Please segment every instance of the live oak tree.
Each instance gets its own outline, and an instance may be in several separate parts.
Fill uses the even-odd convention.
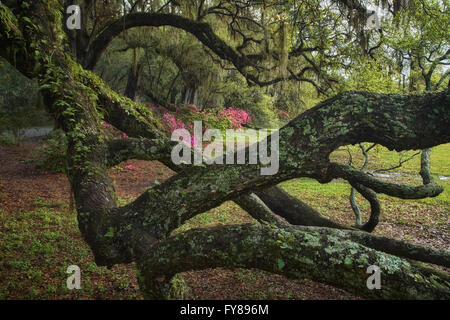
[[[252,84],[269,85],[288,79],[312,83],[320,93],[333,79],[324,71],[331,58],[318,56],[327,50],[319,40],[313,48],[305,43],[308,37],[320,37],[318,30],[309,30],[306,24],[300,24],[297,45],[289,49],[273,50],[274,39],[268,33],[258,39],[250,30],[259,28],[264,33],[265,24],[248,21],[257,8],[276,7],[273,2],[288,8],[293,2],[237,1],[233,4],[223,1],[199,1],[187,9],[189,15],[179,15],[179,6],[187,6],[185,2],[167,1],[158,12],[132,12],[115,18],[115,13],[108,16],[113,19],[100,29],[81,54],[69,48],[70,41],[63,29],[65,8],[60,0],[5,1],[0,7],[0,54],[26,76],[38,79],[46,105],[68,137],[68,175],[74,195],[80,232],[91,248],[97,265],[108,266],[136,261],[140,286],[144,297],[158,299],[179,298],[183,296],[183,285],[176,275],[183,271],[219,267],[256,268],[298,279],[307,278],[330,284],[368,298],[450,298],[450,278],[448,274],[423,262],[450,267],[450,252],[378,236],[338,224],[320,215],[315,209],[281,190],[275,185],[289,179],[308,176],[324,184],[338,178],[345,179],[370,202],[372,213],[379,211],[377,192],[404,199],[432,198],[442,192],[442,187],[433,180],[429,170],[429,154],[423,153],[421,173],[423,184],[419,186],[403,185],[381,181],[360,170],[328,160],[330,153],[343,145],[372,142],[397,150],[423,149],[450,142],[450,91],[445,91],[414,95],[385,94],[362,92],[346,92],[330,98],[301,114],[279,130],[279,172],[274,175],[260,175],[261,164],[192,166],[172,164],[170,156],[174,142],[163,135],[159,121],[148,108],[116,93],[91,71],[109,43],[125,29],[142,26],[172,26],[190,33],[219,59],[235,68]],[[113,184],[107,173],[108,168],[130,158],[161,161],[178,173],[171,178],[149,189],[127,205],[119,206]],[[256,219],[259,223],[199,229],[173,234],[185,221],[228,200],[233,200]],[[231,20],[231,30],[237,34],[237,43],[227,43],[215,33],[207,17],[214,14]],[[366,17],[366,11],[359,1],[336,1],[338,10],[351,13],[353,24]],[[366,285],[367,267],[377,265],[381,270],[382,290],[369,290]],[[109,139],[101,128],[102,119],[128,134],[129,139]],[[310,1],[312,17],[323,9],[323,21],[336,21],[333,11],[325,10],[315,1]],[[244,20],[249,22],[245,29],[238,27]],[[271,73],[275,65],[282,70]],[[84,1],[86,7],[96,2]],[[301,56],[301,63],[293,63]]]

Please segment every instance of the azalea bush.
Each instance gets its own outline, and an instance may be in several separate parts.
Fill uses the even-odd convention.
[[[231,73],[225,80],[223,89],[224,93],[223,105],[235,107],[238,106],[244,106],[253,116],[252,122],[255,127],[262,128],[275,128],[279,126],[279,122],[275,110],[274,99],[272,95],[264,93],[264,90],[256,86],[251,87],[247,86],[246,81],[236,73]]]
[[[170,136],[175,129],[187,129],[193,136],[194,121],[202,121],[202,133],[207,129],[217,129],[224,131],[227,129],[242,129],[244,124],[252,125],[253,116],[246,111],[241,109],[231,107],[216,109],[203,109],[193,104],[183,105],[171,111],[163,107],[147,104],[159,118],[164,129]],[[55,173],[62,173],[66,171],[67,167],[66,153],[67,149],[67,141],[64,132],[60,130],[54,130],[48,134],[44,141],[44,145],[36,150],[31,157],[31,161],[39,168]],[[105,134],[110,138],[129,138],[126,134],[103,120],[102,124]],[[128,161],[120,167],[122,169],[131,170],[135,167]],[[194,138],[192,135],[191,144],[195,146]]]
[[[166,108],[149,104],[147,105],[157,114],[164,129],[169,135],[176,129],[186,129],[193,135],[194,121],[202,121],[203,126],[202,131],[209,129],[218,129],[224,131],[227,129],[240,129],[245,124],[251,125],[253,117],[251,114],[244,110],[231,107],[211,109],[203,109],[195,105],[190,104],[180,106],[173,111],[170,111]]]

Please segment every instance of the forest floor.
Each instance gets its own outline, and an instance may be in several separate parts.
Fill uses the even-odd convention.
[[[31,152],[43,143],[37,139],[29,139],[16,146],[0,146],[0,299],[142,299],[135,277],[134,264],[114,266],[111,270],[97,266],[77,227],[76,214],[70,210],[69,199],[70,190],[67,178],[62,174],[53,174],[37,170],[33,163],[29,162]],[[431,169],[434,175],[447,189],[436,198],[406,201],[381,195],[382,213],[381,221],[374,233],[442,249],[450,249],[450,182],[448,178],[450,174],[450,143],[433,148]],[[342,290],[308,280],[292,280],[257,270],[236,269],[231,271],[222,269],[195,271],[181,274],[190,290],[187,298],[194,299],[361,299]],[[354,219],[348,199],[350,188],[344,181],[337,180],[323,186],[311,179],[297,179],[281,184],[288,192],[317,208],[322,214],[346,225],[353,225]],[[110,170],[110,176],[114,179],[120,202],[124,204],[132,200],[157,180],[162,182],[174,173],[160,163],[131,160]],[[218,207],[195,217],[176,231],[186,230],[193,227],[250,222],[254,221],[247,213],[231,202],[227,202]],[[420,154],[384,179],[398,182],[420,183],[419,170]],[[368,170],[397,165],[400,155],[378,147],[374,150]],[[68,265],[78,265],[81,269],[81,290],[68,290],[66,286]],[[346,162],[347,150],[343,148],[331,155],[335,160]],[[350,147],[356,164],[362,160],[357,147]],[[368,204],[357,196],[362,211],[367,212]],[[414,153],[410,152],[403,159]]]

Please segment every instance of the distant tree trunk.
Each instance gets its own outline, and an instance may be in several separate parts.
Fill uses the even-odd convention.
[[[172,104],[176,105],[177,101],[176,99],[178,92],[177,93],[176,89],[172,89],[170,95],[170,101],[169,99],[170,104]]]
[[[128,76],[127,84],[125,90],[124,95],[134,101],[136,97],[136,94],[138,90],[140,83],[144,66],[144,64],[139,62],[139,51],[138,53],[139,48],[134,48],[133,51],[133,58],[131,66],[129,71]]]
[[[141,77],[142,79],[143,64],[138,64],[136,68],[132,66],[129,71],[127,83],[124,93],[124,95],[133,100],[133,102],[136,98],[136,95],[140,85]]]
[[[184,91],[183,90],[182,100],[184,104],[192,104],[197,105],[198,100],[198,96],[197,90],[195,86],[189,86],[191,87],[186,87]]]

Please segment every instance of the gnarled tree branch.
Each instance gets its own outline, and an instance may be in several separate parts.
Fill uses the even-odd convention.
[[[323,233],[254,226],[227,227],[208,231],[194,231],[167,239],[171,233],[188,219],[231,199],[273,186],[282,181],[298,177],[309,177],[325,182],[340,176],[365,186],[374,182],[344,167],[329,163],[328,155],[339,146],[366,141],[381,144],[389,148],[399,150],[426,148],[450,141],[449,92],[428,93],[423,95],[391,95],[356,92],[348,92],[327,100],[302,114],[267,139],[279,134],[279,171],[273,175],[261,175],[262,164],[193,166],[141,194],[136,200],[122,207],[118,206],[113,184],[107,173],[107,166],[129,156],[138,156],[141,151],[145,151],[143,157],[151,156],[153,150],[147,150],[149,141],[132,140],[129,144],[118,141],[107,143],[100,124],[102,117],[119,129],[136,138],[165,139],[158,131],[159,122],[146,107],[116,94],[91,73],[82,69],[64,49],[64,34],[60,26],[61,2],[57,0],[31,1],[26,13],[32,24],[41,26],[32,32],[24,32],[25,27],[21,26],[23,38],[18,42],[11,41],[10,34],[0,31],[0,41],[20,50],[32,45],[41,55],[33,53],[20,57],[22,69],[30,74],[38,75],[42,93],[49,108],[67,135],[69,164],[68,176],[74,191],[80,231],[90,246],[99,266],[138,261],[144,276],[142,283],[146,284],[159,275],[172,275],[183,270],[214,266],[252,266],[298,278],[306,276],[355,291],[366,290],[365,280],[367,264],[377,264],[386,276],[385,292],[373,291],[367,295],[382,297],[415,297],[448,298],[449,277],[412,264],[406,260],[390,256],[332,236],[332,229],[324,229]],[[188,28],[195,32],[200,41],[208,42],[212,46],[217,39],[201,25],[189,23]],[[108,158],[116,143],[126,155],[110,162]],[[164,264],[159,257],[167,251],[167,246],[176,251]],[[225,49],[221,54],[226,58],[234,54],[219,41],[213,47]],[[0,25],[16,24],[6,17],[1,14]],[[375,192],[387,185],[369,185]],[[183,18],[173,17],[172,23],[184,23]],[[154,23],[166,25],[161,15]],[[197,238],[206,246],[196,248]],[[239,67],[247,62],[237,61]],[[275,148],[269,148],[269,152],[276,152]],[[400,292],[407,285],[409,290]]]
[[[151,293],[154,287],[154,278],[163,277],[169,273],[175,274],[183,271],[222,267],[232,267],[255,268],[284,275],[293,279],[309,278],[316,281],[328,283],[366,297],[396,299],[448,299],[450,295],[450,277],[437,271],[382,253],[348,241],[342,241],[330,235],[294,230],[281,229],[258,225],[241,225],[192,230],[176,235],[154,245],[138,260],[138,266],[145,291]],[[366,285],[366,270],[369,265],[376,265],[381,267],[382,290],[369,290]],[[412,290],[404,290],[405,286]],[[170,256],[169,260],[164,258]]]

